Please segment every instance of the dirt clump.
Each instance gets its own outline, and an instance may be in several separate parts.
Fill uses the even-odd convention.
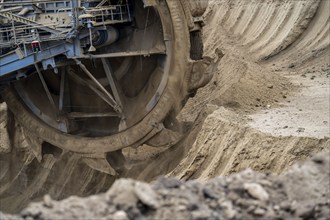
[[[86,198],[70,197],[62,201],[54,201],[47,194],[41,202],[31,204],[16,216],[0,214],[2,220],[13,219],[132,219],[250,219],[285,219],[289,218],[310,219],[326,219],[330,215],[329,202],[330,192],[329,188],[330,174],[328,168],[330,164],[330,156],[328,151],[317,155],[302,164],[296,164],[287,172],[279,176],[268,173],[258,173],[249,169],[228,177],[217,177],[206,182],[194,181],[185,182],[172,178],[161,178],[150,184],[127,179],[121,179],[115,182],[111,188],[104,194],[94,195]]]

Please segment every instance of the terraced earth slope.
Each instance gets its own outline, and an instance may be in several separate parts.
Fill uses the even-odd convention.
[[[207,56],[216,57],[220,50],[225,56],[216,65],[213,81],[196,95],[182,113],[182,119],[189,121],[194,121],[199,118],[197,138],[186,146],[187,150],[177,166],[171,171],[170,175],[185,179],[198,178],[206,179],[219,175],[226,175],[250,167],[262,171],[269,170],[277,173],[281,172],[289,166],[296,160],[303,160],[312,153],[329,149],[330,123],[330,86],[329,82],[330,72],[330,39],[329,35],[330,1],[212,1],[206,14],[205,43]],[[197,116],[201,109],[205,109],[206,114]]]

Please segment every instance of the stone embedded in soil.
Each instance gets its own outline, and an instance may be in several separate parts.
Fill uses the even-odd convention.
[[[134,191],[136,195],[142,203],[150,207],[155,209],[159,207],[159,204],[157,200],[157,195],[153,189],[152,190],[151,186],[145,183],[139,182],[138,182],[135,184]]]
[[[45,207],[51,208],[53,205],[52,199],[51,199],[50,195],[46,194],[43,198],[43,200]]]
[[[305,131],[305,128],[301,128],[301,127],[297,129],[297,133],[298,131],[300,133]]]
[[[325,163],[324,157],[323,157],[319,154],[320,155],[315,155],[312,159],[312,161],[318,164],[322,164]]]
[[[129,220],[129,219],[125,211],[120,210],[120,211],[115,212],[112,217],[113,220]]]
[[[294,208],[293,209],[297,216],[302,218],[303,219],[312,219],[315,214],[316,210],[316,206],[310,202],[304,202],[306,203],[295,204]]]
[[[196,220],[209,219],[211,218],[213,213],[212,213],[208,210],[199,210],[191,212],[192,218],[192,219]]]
[[[213,199],[217,199],[218,197],[215,192],[211,189],[207,187],[206,186],[203,190],[204,197],[207,198]]]
[[[269,197],[269,195],[260,184],[254,183],[245,183],[243,186],[244,189],[248,192],[251,197],[252,195],[252,197],[262,201],[268,201]]]
[[[261,208],[256,208],[253,212],[254,214],[258,216],[262,216],[266,214],[266,210]]]
[[[229,219],[233,219],[235,217],[236,213],[235,208],[234,210],[233,205],[231,201],[226,201],[222,203],[221,206],[223,208],[224,212],[224,217]]]
[[[294,68],[296,66],[292,63],[287,67],[290,68]]]
[[[5,214],[0,211],[0,219],[3,220],[23,220],[21,217],[7,214]],[[26,220],[28,219],[26,217],[24,220]]]
[[[138,201],[138,198],[134,192],[134,187],[135,183],[133,180],[127,179],[120,179],[115,182],[112,186],[110,190],[106,193],[107,200],[121,207],[126,208],[134,207]]]

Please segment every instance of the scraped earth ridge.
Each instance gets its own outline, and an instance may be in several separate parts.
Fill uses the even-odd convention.
[[[330,1],[325,0],[319,1],[283,1],[279,0],[247,1],[214,0],[210,2],[205,18],[204,36],[205,54],[214,60],[210,67],[214,75],[210,83],[190,99],[178,117],[186,134],[181,142],[170,148],[153,148],[146,145],[136,149],[124,149],[130,167],[119,176],[146,181],[150,181],[161,175],[187,180],[195,179],[204,180],[241,171],[249,167],[255,171],[281,173],[289,168],[294,162],[304,160],[317,152],[327,156],[330,148],[329,131],[330,116],[329,90],[330,64],[329,35]],[[45,194],[49,194],[54,199],[63,199],[70,195],[85,196],[106,191],[118,177],[112,177],[94,170],[83,164],[78,156],[68,153],[59,158],[53,158],[49,154],[40,162],[35,159],[24,136],[26,132],[10,117],[5,116],[6,108],[2,103],[0,122],[1,127],[0,158],[0,209],[7,212],[17,212],[26,206],[31,200],[40,199]],[[268,208],[256,211],[256,207],[250,211],[238,212],[236,217],[248,213],[261,213],[267,217]],[[307,216],[312,212],[315,217],[323,212],[323,204],[321,208],[308,209]],[[303,194],[309,192],[307,188],[297,187]],[[325,178],[318,181],[319,185],[330,182]],[[319,195],[314,200],[326,205]],[[247,196],[246,192],[238,186],[237,193],[243,192]],[[288,215],[300,216],[291,210]],[[319,170],[315,169],[315,174],[319,176]],[[302,202],[306,199],[296,198]],[[317,180],[310,178],[312,183]],[[280,206],[280,212],[285,209]]]

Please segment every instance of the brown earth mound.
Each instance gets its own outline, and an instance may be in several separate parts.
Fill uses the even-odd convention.
[[[192,181],[185,182],[174,179],[161,178],[151,184],[136,181],[129,179],[120,179],[104,194],[96,195],[85,198],[71,197],[62,201],[54,201],[48,195],[44,197],[43,202],[32,204],[16,216],[0,214],[1,220],[18,219],[47,219],[51,220],[58,219],[167,219],[269,219],[326,219],[330,213],[329,202],[330,192],[329,188],[330,174],[328,167],[330,166],[330,156],[327,152],[316,156],[301,165],[295,165],[286,173],[280,176],[269,174],[262,174],[249,170],[227,177],[217,177],[206,182]],[[300,191],[304,187],[304,194]]]

